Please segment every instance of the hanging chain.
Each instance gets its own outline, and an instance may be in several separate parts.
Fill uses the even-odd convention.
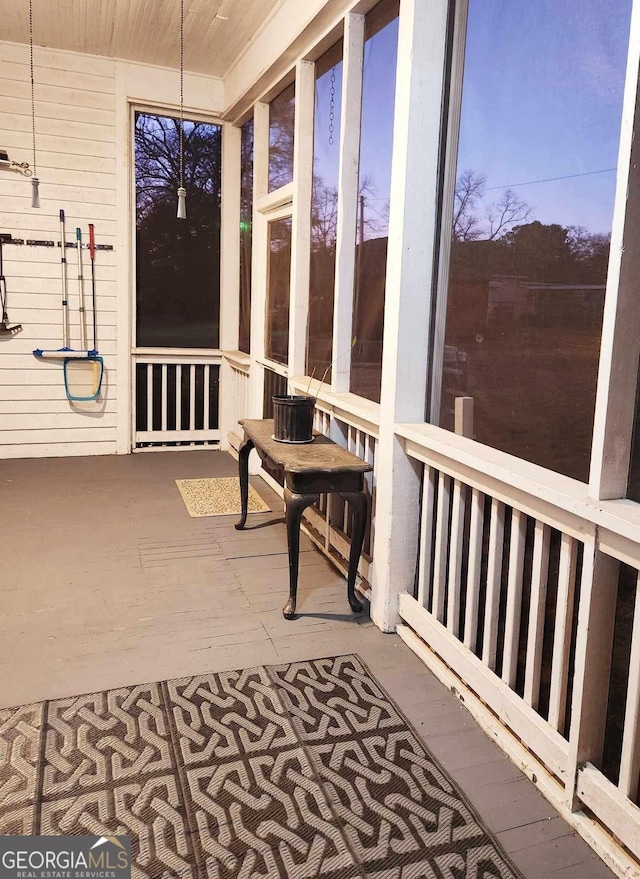
[[[35,119],[34,77],[33,48],[33,7],[32,0],[29,0],[29,24],[30,46],[30,66],[31,88],[32,131],[33,163],[33,175],[37,177],[36,164],[36,142]]]
[[[335,73],[335,66],[331,70],[330,85],[329,119],[329,137],[328,141],[330,146],[334,144],[334,130],[335,108],[335,82],[336,78]]]
[[[184,0],[180,0],[180,119],[179,142],[180,183],[180,187],[183,187],[184,169],[184,148],[183,144],[184,122],[184,27]]]

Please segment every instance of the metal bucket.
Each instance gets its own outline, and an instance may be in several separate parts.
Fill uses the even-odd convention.
[[[274,439],[280,442],[291,443],[308,443],[313,441],[313,418],[316,398],[308,396],[286,395],[273,395],[272,399],[274,411]]]

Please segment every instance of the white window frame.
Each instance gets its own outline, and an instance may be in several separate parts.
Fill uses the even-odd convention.
[[[638,147],[633,149],[634,130],[640,126],[640,109],[638,105],[638,60],[640,56],[640,12],[638,2],[634,0],[631,21],[617,168],[617,178],[607,279],[588,486],[589,496],[595,499],[617,499],[626,497],[631,454],[640,350],[640,305],[635,282],[640,270],[640,252],[634,247],[640,215],[640,198],[635,194],[640,186]],[[430,369],[430,392],[425,420],[435,425],[439,424],[443,368],[451,237],[448,231],[452,224],[462,97],[462,87],[467,31],[468,0],[452,0],[452,35],[450,57],[449,107],[444,136],[446,143],[441,185],[440,239],[438,253],[438,276],[436,281],[433,353]]]

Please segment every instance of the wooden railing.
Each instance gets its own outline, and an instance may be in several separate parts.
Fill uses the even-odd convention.
[[[350,394],[333,394],[328,386],[313,382],[312,393],[317,394],[314,421],[314,428],[374,466],[373,470],[365,476],[371,507],[370,521],[359,566],[360,581],[359,588],[368,597],[371,586],[371,565],[374,549],[376,498],[376,488],[379,405]],[[332,560],[339,568],[346,572],[351,540],[351,522],[346,504],[337,497],[321,497],[319,505],[307,509],[305,513],[311,538]],[[309,378],[289,378],[289,386],[293,393],[309,393]]]
[[[221,438],[218,423],[218,395],[221,354],[178,351],[134,352],[134,427],[135,447],[169,446],[217,444]]]
[[[492,737],[513,757],[562,813],[621,876],[637,875],[640,868],[640,810],[637,803],[640,768],[640,570],[639,514],[636,505],[623,501],[591,501],[586,486],[429,425],[400,425],[395,427],[408,456],[422,463],[423,492],[416,595],[400,595],[401,636],[460,697]],[[610,683],[615,630],[623,619],[632,630],[631,645],[621,677],[629,677],[625,693],[617,694]],[[622,609],[618,600],[620,563],[632,568],[636,593],[635,606]],[[613,713],[624,717],[621,750],[604,757]]]
[[[225,351],[223,355],[225,363],[225,381],[229,384],[223,388],[223,392],[228,402],[226,409],[228,416],[228,422],[227,429],[230,440],[234,448],[239,448],[241,429],[238,424],[240,420],[248,416],[249,397],[250,357],[240,352],[233,352]]]

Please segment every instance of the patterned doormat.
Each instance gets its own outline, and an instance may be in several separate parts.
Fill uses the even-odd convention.
[[[202,517],[235,514],[239,515],[241,511],[239,480],[236,476],[229,478],[213,478],[179,479],[175,480],[188,512],[191,517]],[[251,484],[249,490],[248,512],[266,512],[271,510]]]
[[[0,834],[130,834],[134,877],[197,879],[281,879],[371,877],[377,879],[460,879],[520,876],[447,773],[430,754],[394,704],[356,655],[191,677],[0,710]]]

